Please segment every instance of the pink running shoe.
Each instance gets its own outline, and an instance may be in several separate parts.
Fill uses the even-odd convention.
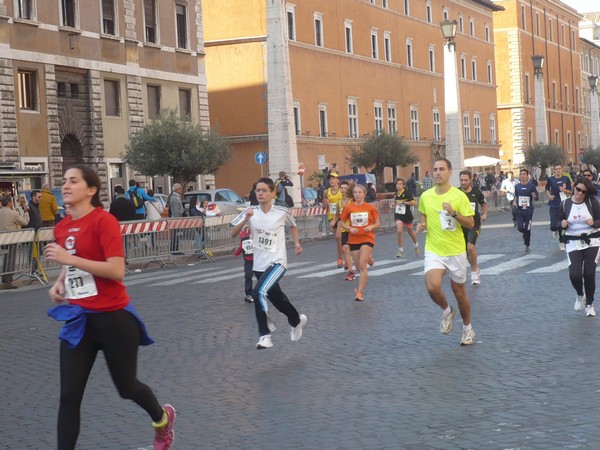
[[[163,407],[164,412],[168,415],[168,420],[166,424],[162,426],[156,426],[155,422],[153,425],[155,431],[154,450],[168,450],[171,446],[174,440],[175,434],[173,430],[174,425],[176,416],[176,412],[173,406],[169,404],[165,404]]]

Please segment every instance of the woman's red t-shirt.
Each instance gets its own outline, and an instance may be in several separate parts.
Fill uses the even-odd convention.
[[[119,223],[115,217],[98,206],[95,210],[80,219],[74,220],[69,214],[55,226],[54,233],[56,242],[77,256],[94,261],[105,261],[111,257],[125,257]],[[98,311],[113,311],[121,309],[129,304],[129,298],[124,285],[121,281],[103,278],[93,275],[98,294],[94,296],[69,300],[69,302],[87,309]],[[69,244],[65,245],[68,238]]]

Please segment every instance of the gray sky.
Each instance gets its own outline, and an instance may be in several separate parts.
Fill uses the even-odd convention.
[[[600,0],[560,0],[564,3],[572,7],[581,13],[590,12],[600,12]]]

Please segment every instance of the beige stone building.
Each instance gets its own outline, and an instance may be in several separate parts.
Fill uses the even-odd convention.
[[[110,185],[126,182],[133,174],[123,163],[121,156],[130,135],[165,108],[173,108],[207,126],[209,122],[205,72],[201,0],[175,0],[166,2],[158,0],[0,0],[0,144],[2,161],[17,168],[37,170],[40,176],[27,176],[20,180],[21,188],[36,188],[48,180],[54,188],[60,186],[64,168],[77,161],[93,165]],[[167,180],[145,180],[147,185],[156,184],[157,190],[167,190]]]
[[[297,187],[299,166],[304,166],[305,177],[335,162],[343,175],[354,171],[347,161],[349,146],[356,146],[370,133],[381,131],[401,135],[420,159],[415,167],[397,168],[397,174],[407,176],[415,170],[419,179],[431,167],[434,157],[445,154],[443,40],[439,24],[445,18],[458,20],[456,43],[466,158],[481,155],[497,157],[499,129],[496,106],[496,76],[492,11],[500,9],[488,0],[227,0],[203,0],[211,123],[230,139],[235,157],[217,175],[217,184],[230,187],[245,195],[254,180],[262,174],[276,177],[280,170],[291,173]],[[268,154],[268,163],[261,167],[253,160],[257,151]],[[393,173],[389,170],[384,181],[392,181]]]
[[[518,166],[523,160],[524,152],[528,147],[545,139],[536,132],[534,92],[535,78],[532,56],[541,55],[544,59],[542,71],[545,102],[546,132],[549,141],[563,148],[566,162],[578,165],[579,150],[584,144],[582,132],[583,128],[581,65],[578,25],[582,15],[559,0],[494,0],[495,4],[502,6],[505,10],[494,13],[494,30],[496,46],[496,59],[498,94],[498,110],[502,159],[507,160],[510,166]]]
[[[591,96],[594,94],[598,103],[598,86],[592,94],[589,83],[589,77],[592,76],[598,77],[596,81],[600,83],[600,12],[584,14],[581,22],[579,31],[581,51],[582,78],[581,82],[583,95],[581,105],[582,105],[583,121],[582,148],[586,149],[593,145],[596,147],[600,147],[600,142],[593,143],[592,120]],[[596,132],[598,132],[600,118],[596,116]]]

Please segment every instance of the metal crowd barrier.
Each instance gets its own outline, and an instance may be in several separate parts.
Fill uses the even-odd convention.
[[[6,231],[0,232],[0,258],[2,261],[2,276],[12,275],[14,280],[24,276],[35,278],[42,282],[36,274],[32,272],[32,259],[36,230],[30,229],[14,231]]]
[[[167,220],[161,220],[157,221],[135,221],[121,222],[120,226],[124,249],[126,262],[147,261],[146,266],[154,262],[158,263],[162,267],[166,266],[170,256],[170,247],[171,243]]]

